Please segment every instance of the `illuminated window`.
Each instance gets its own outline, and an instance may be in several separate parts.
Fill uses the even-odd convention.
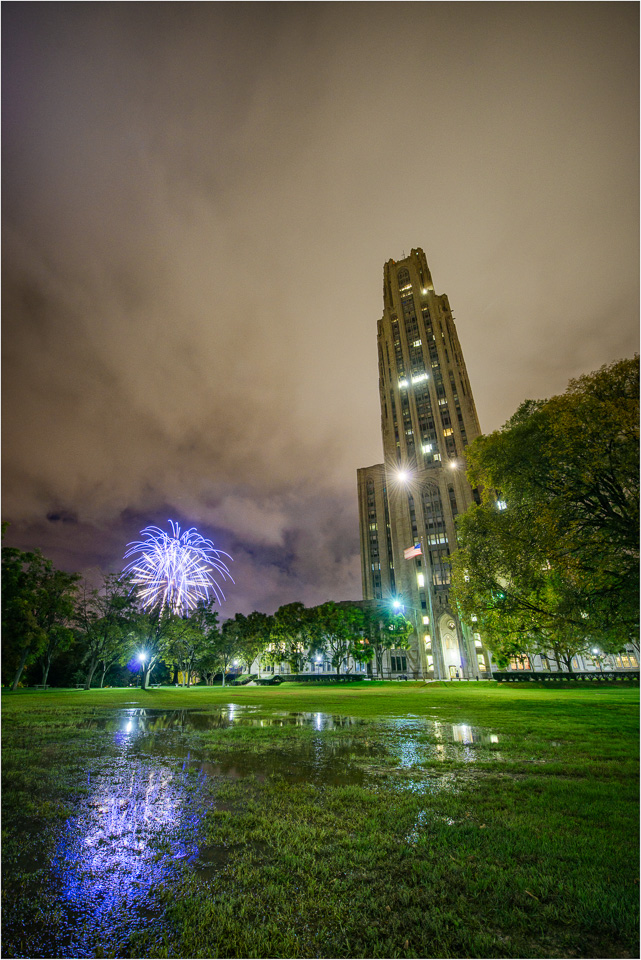
[[[445,437],[447,437],[452,436],[454,432],[452,428],[448,426],[443,432]]]
[[[484,656],[483,654],[477,654],[478,665],[480,671],[485,672],[487,668]]]
[[[428,616],[424,616],[423,619],[423,623],[424,625],[428,625],[429,623],[429,618]]]
[[[623,653],[614,657],[615,665],[621,669],[631,668],[635,668],[639,666],[637,658],[633,654]]]
[[[433,460],[435,461],[439,461],[441,460],[441,456],[439,453],[435,453],[433,456]]]
[[[510,669],[515,670],[531,670],[531,665],[528,657],[523,656],[521,657],[514,657],[510,659],[509,664]]]
[[[498,500],[497,503],[497,508],[501,511],[507,509],[507,504],[506,502],[502,500]]]
[[[418,585],[419,587],[423,587],[425,584],[424,574],[420,573],[417,575],[417,579]]]

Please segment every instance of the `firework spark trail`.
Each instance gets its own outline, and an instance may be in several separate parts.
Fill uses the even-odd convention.
[[[212,593],[220,603],[225,597],[219,584],[213,575],[213,571],[219,573],[223,579],[233,581],[227,565],[222,558],[231,556],[215,548],[212,541],[202,537],[193,527],[181,534],[179,525],[169,520],[172,530],[170,534],[155,526],[146,527],[140,534],[146,539],[129,543],[125,558],[140,555],[126,566],[123,572],[129,575],[134,583],[141,588],[140,595],[143,608],[148,609],[159,606],[162,611],[166,606],[173,612],[187,613],[195,607],[200,600],[207,601]]]

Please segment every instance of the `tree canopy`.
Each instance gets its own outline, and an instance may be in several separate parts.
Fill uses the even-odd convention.
[[[55,569],[51,561],[45,558],[39,551],[25,552],[15,548],[2,547],[2,637],[3,675],[12,674],[12,688],[16,689],[25,667],[43,658],[45,680],[53,657],[72,642],[71,627],[78,576]]]
[[[604,650],[618,650],[638,632],[639,488],[639,357],[616,362],[570,383],[565,393],[544,401],[525,401],[501,430],[477,439],[467,450],[468,476],[473,486],[480,488],[483,500],[457,519],[459,547],[453,561],[453,588],[457,600],[467,618],[475,617],[484,638],[500,661],[515,653],[553,651],[567,664],[574,653],[588,651],[594,643]]]

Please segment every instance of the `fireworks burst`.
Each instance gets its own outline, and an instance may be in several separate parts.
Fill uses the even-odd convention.
[[[213,573],[218,573],[224,579],[233,581],[223,557],[232,558],[227,554],[215,548],[211,540],[205,539],[193,527],[181,534],[179,525],[170,519],[171,534],[151,525],[140,532],[143,540],[129,543],[125,558],[137,555],[123,570],[140,589],[141,602],[144,609],[159,607],[161,611],[166,608],[175,613],[187,614],[201,600],[207,601],[212,593],[220,603],[225,597]]]

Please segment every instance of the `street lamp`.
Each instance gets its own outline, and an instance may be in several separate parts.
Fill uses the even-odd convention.
[[[139,661],[140,659],[141,667],[141,673],[144,672],[145,664],[145,663],[147,659],[147,653],[143,650],[138,656]]]

